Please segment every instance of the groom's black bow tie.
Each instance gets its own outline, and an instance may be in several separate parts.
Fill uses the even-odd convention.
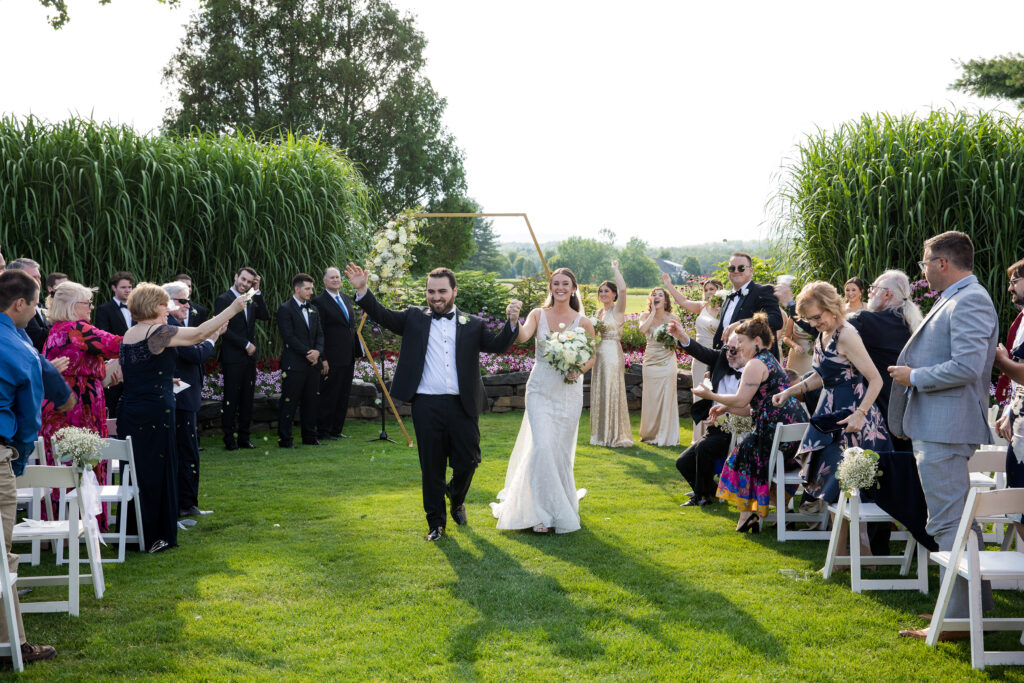
[[[311,308],[311,304],[307,303],[302,303],[304,304],[299,304],[299,308],[302,309],[309,309]]]
[[[446,313],[440,313],[432,312],[432,318],[439,321],[442,317],[448,320],[453,320],[455,312],[453,311]]]
[[[127,305],[124,303],[119,303],[119,308],[123,309],[127,308]]]

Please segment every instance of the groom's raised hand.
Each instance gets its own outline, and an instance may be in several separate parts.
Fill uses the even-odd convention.
[[[522,306],[522,302],[514,299],[507,305],[506,314],[509,321],[514,326],[518,324],[520,318],[520,314]]]
[[[361,298],[366,293],[369,272],[351,262],[349,262],[345,269],[345,273],[352,286],[356,291],[357,296]]]

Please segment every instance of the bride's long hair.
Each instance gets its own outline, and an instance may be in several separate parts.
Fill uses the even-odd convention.
[[[570,278],[573,286],[573,291],[570,295],[569,302],[570,307],[577,312],[581,312],[581,306],[578,294],[578,285],[576,277],[570,268],[562,267],[554,270],[549,278],[549,293],[547,298],[541,308],[551,308],[554,303],[553,296],[550,291],[552,279],[558,275],[564,275]]]

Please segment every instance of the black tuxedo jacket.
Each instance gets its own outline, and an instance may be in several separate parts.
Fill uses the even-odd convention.
[[[190,302],[190,313],[187,319],[189,327],[197,327],[208,319],[208,310],[203,306],[195,302]]]
[[[911,336],[910,328],[894,308],[876,312],[862,309],[847,320],[859,333],[871,360],[878,370],[883,380],[883,387],[875,402],[887,420],[889,400],[893,381],[888,371],[889,366],[896,365],[901,352]]]
[[[722,378],[734,371],[728,363],[726,351],[722,348],[715,350],[707,348],[691,338],[690,343],[682,348],[687,353],[697,360],[707,365],[711,370],[711,380],[712,390],[717,393],[719,389],[719,384]],[[713,402],[707,399],[699,399],[691,405],[691,417],[695,424],[708,418]],[[696,377],[692,380],[698,385],[702,380]]]
[[[367,313],[369,318],[402,337],[399,359],[391,387],[391,394],[395,398],[409,403],[415,395],[422,378],[432,316],[428,307],[409,307],[402,312],[384,308],[369,291],[357,303]],[[484,410],[485,394],[480,372],[479,357],[480,352],[502,353],[510,347],[516,335],[508,322],[497,335],[490,332],[479,317],[459,313],[467,320],[464,324],[456,319],[456,369],[462,406],[468,415],[476,417]]]
[[[246,311],[232,317],[228,323],[225,333],[221,336],[222,342],[220,353],[220,362],[226,364],[239,363],[249,361],[255,362],[255,356],[249,356],[246,352],[247,343],[255,343],[256,320],[270,320],[269,310],[262,293],[253,297],[247,305]],[[233,302],[236,295],[230,289],[217,297],[215,301],[214,314],[218,314],[225,310]]]
[[[330,293],[326,290],[312,300],[318,312],[324,336],[324,345],[323,354],[331,367],[353,364],[354,359],[363,355],[355,332],[358,322],[352,301],[344,292],[338,292],[348,314],[347,319]]]
[[[42,353],[51,326],[46,320],[38,309],[35,314],[29,321],[25,329],[27,334],[38,352]]]
[[[201,393],[204,375],[204,363],[214,355],[214,344],[204,342],[191,346],[177,347],[175,377],[191,385],[175,395],[177,410],[196,412],[200,409],[202,398]],[[182,323],[172,316],[168,316],[168,324],[181,327]]]
[[[309,324],[307,325],[302,311],[294,298],[291,297],[277,309],[276,318],[283,345],[281,360],[281,370],[302,369],[312,367],[321,368],[322,364],[322,357],[324,351],[324,335],[316,306],[309,305]],[[321,355],[315,366],[311,366],[305,356],[311,350],[318,350]]]
[[[117,300],[108,300],[99,306],[96,310],[96,319],[95,326],[107,332],[121,336],[124,336],[128,328],[123,315],[116,301]]]
[[[763,311],[768,315],[768,323],[776,338],[773,344],[772,351],[775,356],[779,356],[777,336],[783,325],[782,312],[772,286],[759,284],[750,282],[745,296],[741,296],[739,304],[732,316],[731,323],[750,318],[756,313]],[[721,319],[712,341],[713,348],[717,349],[722,346],[723,323]],[[728,301],[722,307],[723,315],[728,305]]]

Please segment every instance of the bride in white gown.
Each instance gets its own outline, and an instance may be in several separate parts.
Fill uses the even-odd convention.
[[[579,500],[586,494],[586,489],[576,490],[573,470],[578,431],[583,405],[582,373],[573,371],[564,376],[544,359],[544,336],[553,329],[583,327],[589,336],[594,337],[593,325],[582,313],[574,274],[568,268],[560,268],[553,273],[549,281],[549,295],[542,307],[532,311],[519,329],[519,341],[526,341],[536,333],[536,361],[527,383],[525,399],[526,407],[520,431],[509,460],[504,486],[491,506],[499,529],[531,529],[541,534],[553,529],[558,533],[568,533],[580,529]],[[592,357],[582,369],[585,373],[595,361]]]

